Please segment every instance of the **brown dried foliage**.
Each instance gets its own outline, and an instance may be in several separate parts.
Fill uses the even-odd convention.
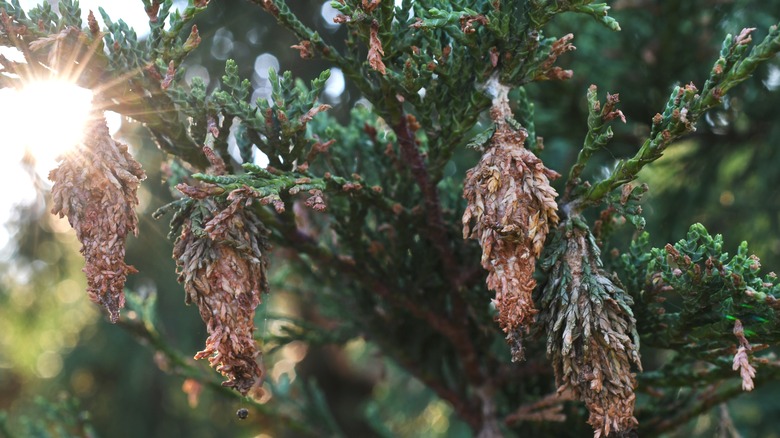
[[[734,356],[732,369],[740,372],[740,376],[742,380],[742,389],[745,391],[752,391],[755,386],[753,380],[756,374],[756,370],[750,363],[748,353],[753,351],[752,347],[744,334],[744,330],[741,322],[738,318],[734,324],[733,332],[740,344]]]
[[[554,42],[547,58],[542,64],[536,77],[535,80],[542,80],[546,79],[555,80],[566,80],[571,78],[573,74],[573,70],[565,70],[554,65],[558,57],[567,52],[576,50],[576,47],[569,42],[573,39],[573,34],[567,34]]]
[[[736,45],[746,45],[753,41],[751,36],[752,32],[756,30],[756,28],[743,28],[739,35],[736,37],[735,42]]]
[[[145,7],[146,12],[150,22],[153,23],[157,23],[158,19],[158,14],[161,3],[159,0],[154,0],[150,5]]]
[[[98,23],[92,10],[90,10],[88,14],[88,20],[87,18],[88,26],[89,30],[93,37],[99,36],[100,32],[100,27]]]
[[[512,361],[523,359],[522,337],[533,321],[536,313],[532,298],[532,292],[536,284],[533,275],[536,260],[541,253],[549,228],[558,222],[556,192],[550,185],[549,180],[559,176],[544,165],[532,152],[523,147],[527,134],[522,130],[515,130],[504,121],[512,115],[505,97],[495,99],[491,114],[496,124],[496,130],[478,165],[467,172],[464,187],[464,197],[468,203],[462,219],[464,238],[473,238],[479,241],[483,250],[481,264],[488,271],[487,286],[496,293],[494,302],[498,310],[498,321],[512,350]]]
[[[265,9],[275,17],[278,18],[280,12],[277,6],[275,5],[274,0],[254,0],[256,4],[257,3],[258,3]]]
[[[589,422],[593,427],[595,437],[608,436],[613,432],[629,431],[638,426],[634,414],[636,380],[631,372],[632,361],[641,370],[639,351],[639,340],[630,306],[634,302],[614,279],[609,278],[603,268],[595,240],[588,230],[568,222],[560,226],[555,232],[558,236],[549,244],[555,247],[542,265],[550,273],[542,293],[543,313],[540,320],[547,335],[547,355],[552,360],[559,392],[572,391],[577,399],[584,401],[590,413]]]
[[[299,44],[290,47],[298,50],[301,58],[304,59],[310,59],[314,57],[314,52],[311,41],[306,40],[302,40]]]
[[[269,248],[266,239],[267,232],[255,214],[247,208],[253,199],[253,192],[248,187],[232,191],[227,197],[227,201],[217,201],[212,198],[195,201],[188,218],[184,220],[181,233],[174,246],[174,257],[177,262],[180,282],[184,284],[187,304],[196,303],[209,334],[205,349],[196,354],[195,359],[208,358],[210,365],[227,378],[223,385],[235,389],[243,395],[260,393],[264,373],[258,361],[259,351],[253,337],[255,308],[261,303],[261,294],[268,291],[267,268],[267,252]]]
[[[26,35],[28,30],[26,26],[22,24],[17,24],[16,18],[11,16],[6,12],[5,8],[0,8],[0,30],[8,37],[12,40]]]
[[[372,23],[370,30],[369,49],[367,60],[370,66],[375,70],[384,75],[386,74],[386,68],[382,60],[384,53],[381,41],[378,36],[379,24],[375,19]]]
[[[490,21],[483,15],[465,15],[460,17],[459,21],[461,29],[464,33],[468,34],[475,33],[477,29],[473,26],[478,23],[485,27]]]
[[[175,68],[175,64],[173,60],[171,60],[168,65],[165,76],[161,82],[161,88],[166,91],[171,85],[175,78],[176,69]]]
[[[332,106],[325,104],[321,104],[312,108],[304,114],[299,117],[299,121],[301,124],[305,124],[311,121],[318,113],[329,110]]]
[[[362,0],[362,6],[363,10],[369,13],[373,12],[381,3],[381,0]]]
[[[199,34],[198,30],[197,25],[193,25],[190,34],[184,44],[183,48],[185,51],[189,51],[193,50],[199,46],[202,40]]]
[[[82,245],[81,252],[85,259],[84,271],[87,278],[87,291],[90,299],[107,309],[112,324],[116,322],[125,301],[123,290],[127,274],[137,271],[125,263],[125,240],[128,233],[137,234],[137,219],[134,209],[138,203],[137,190],[145,175],[140,165],[128,152],[127,147],[111,138],[105,120],[100,116],[88,122],[83,143],[74,150],[64,155],[58,168],[50,172],[49,177],[54,183],[52,190],[53,207],[52,213],[68,219]]]
[[[624,114],[620,110],[615,109],[619,102],[619,94],[611,94],[607,93],[605,106],[601,113],[603,122],[608,122],[614,119],[618,118],[624,123],[626,123],[626,119]]]

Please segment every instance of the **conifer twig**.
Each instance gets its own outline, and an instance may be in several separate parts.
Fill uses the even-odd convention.
[[[353,76],[360,77],[358,72],[354,69],[352,64],[345,58],[333,47],[323,41],[317,32],[309,28],[305,25],[292,13],[284,0],[249,0],[250,2],[258,5],[264,9],[270,14],[283,26],[295,34],[299,39],[310,42],[309,47],[312,47],[326,59],[334,63],[348,76]],[[362,81],[355,81],[359,84]]]
[[[659,436],[664,433],[672,430],[684,424],[695,417],[724,402],[741,394],[743,391],[741,387],[737,385],[720,392],[716,392],[702,399],[700,403],[671,417],[652,423],[641,429],[641,436],[646,437],[650,437]]]
[[[415,137],[405,114],[401,111],[397,121],[392,127],[398,138],[403,160],[408,164],[415,180],[422,193],[427,218],[426,225],[428,237],[438,252],[445,269],[445,277],[449,279],[450,283],[455,285],[457,276],[458,268],[447,236],[447,232],[437,188],[431,179],[428,173],[425,162],[415,142]]]
[[[613,190],[624,184],[634,180],[644,166],[660,158],[667,147],[682,136],[695,131],[697,121],[708,110],[722,103],[723,98],[728,90],[749,78],[761,62],[771,59],[780,49],[780,29],[775,25],[770,27],[768,35],[747,54],[747,47],[752,40],[751,33],[755,28],[744,29],[735,37],[729,34],[723,42],[720,57],[715,63],[707,80],[700,94],[692,83],[681,87],[675,87],[667,103],[663,114],[656,114],[653,118],[650,136],[631,159],[620,161],[609,177],[597,183],[577,201],[585,205],[594,205],[599,203]]]
[[[434,312],[407,298],[403,294],[389,288],[387,283],[354,265],[341,259],[318,244],[316,240],[288,221],[278,222],[264,219],[263,222],[268,226],[278,230],[282,233],[285,245],[290,245],[313,258],[318,265],[334,267],[348,278],[355,279],[390,303],[407,311],[416,318],[426,322],[428,326],[435,330],[450,342],[460,358],[471,384],[478,385],[485,381],[480,370],[479,357],[467,331],[465,302],[456,302],[456,318],[451,319]],[[468,418],[472,415],[473,403],[464,403],[461,396],[455,397],[443,383],[426,378],[425,382],[441,397],[451,402],[462,418]],[[481,424],[481,420],[477,419],[474,424]]]

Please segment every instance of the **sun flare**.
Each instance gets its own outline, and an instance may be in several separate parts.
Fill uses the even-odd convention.
[[[85,124],[91,110],[92,92],[68,82],[59,80],[32,82],[17,90],[7,89],[2,91],[0,110],[0,130],[3,134],[5,150],[14,149],[16,157],[26,154],[35,159],[36,167],[42,171],[52,167],[57,157],[81,141]]]
[[[9,237],[3,225],[13,216],[14,206],[28,204],[36,199],[37,193],[29,172],[34,171],[38,181],[46,181],[48,172],[57,166],[57,157],[76,145],[82,140],[83,130],[92,108],[92,92],[64,80],[47,80],[27,83],[22,89],[0,88],[0,132],[2,136],[3,156],[0,161],[0,249],[8,242]],[[25,167],[24,163],[33,164],[33,168]]]

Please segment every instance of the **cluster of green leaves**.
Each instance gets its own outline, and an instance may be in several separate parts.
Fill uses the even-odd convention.
[[[283,170],[292,170],[298,164],[303,164],[306,160],[310,144],[305,125],[319,112],[328,109],[328,105],[317,105],[316,102],[329,76],[329,71],[322,72],[318,78],[312,81],[310,90],[299,80],[294,80],[290,72],[285,72],[280,78],[272,68],[269,73],[272,90],[271,99],[259,99],[255,102],[256,107],[246,103],[251,93],[251,86],[248,80],[241,81],[237,73],[237,66],[229,61],[222,82],[225,90],[216,92],[213,97],[215,103],[226,118],[238,117],[242,123],[238,145],[242,158],[250,156],[249,149],[253,143],[266,156],[273,167]]]
[[[467,143],[478,148],[490,141],[493,124],[479,125],[491,101],[479,86],[496,72],[502,83],[517,88],[515,118],[529,133],[528,147],[539,152],[530,83],[545,78],[566,40],[543,37],[543,28],[564,11],[585,14],[612,30],[620,29],[605,4],[588,1],[465,1],[405,0],[401,3],[346,0],[332,3],[342,14],[344,42],[329,42],[303,23],[283,0],[255,0],[314,52],[342,70],[369,103],[353,107],[347,125],[335,121],[316,100],[329,76],[325,71],[307,86],[290,75],[270,72],[271,98],[252,101],[252,84],[240,76],[237,62],[228,61],[222,81],[211,90],[199,78],[184,86],[182,61],[196,50],[201,34],[188,24],[206,10],[204,1],[191,1],[183,12],[171,12],[172,1],[142,1],[150,19],[151,36],[144,42],[121,20],[114,22],[101,10],[108,31],[101,38],[108,51],[95,50],[81,84],[101,90],[97,98],[106,107],[145,123],[162,149],[198,169],[174,161],[171,183],[198,180],[217,187],[213,196],[223,196],[237,188],[250,187],[261,201],[255,207],[278,244],[294,252],[286,279],[303,273],[305,285],[276,284],[317,309],[317,317],[286,318],[293,324],[269,344],[272,350],[298,340],[317,347],[363,337],[437,393],[474,431],[482,428],[486,406],[494,406],[493,417],[506,416],[521,403],[532,402],[555,389],[541,359],[512,367],[488,302],[476,245],[460,243],[461,181],[466,169],[476,161],[476,153],[464,148]],[[649,247],[647,236],[642,234],[618,267],[634,299],[639,329],[645,345],[677,350],[675,358],[659,370],[640,375],[643,385],[680,387],[733,376],[727,351],[733,343],[733,319],[741,319],[751,342],[776,342],[773,298],[779,293],[772,278],[759,279],[745,250],[730,260],[722,251],[722,243],[696,227],[685,241],[673,247],[678,255]],[[588,133],[571,173],[561,212],[568,215],[586,207],[607,206],[595,237],[606,243],[620,216],[643,228],[639,199],[648,188],[627,186],[644,166],[659,158],[671,143],[695,129],[696,121],[780,48],[780,36],[776,28],[748,53],[745,36],[727,38],[708,82],[700,93],[693,87],[676,87],[641,148],[604,178],[588,183],[582,171],[613,136],[594,90],[588,93]],[[0,5],[38,37],[47,37],[71,26],[81,27],[77,2],[64,1],[57,16],[46,4],[25,15],[15,0]],[[210,381],[167,345],[148,313],[128,296],[128,303],[142,321],[126,321],[126,328],[172,359],[181,375]],[[297,412],[328,425],[327,431],[337,431],[320,390],[308,383],[304,393],[312,397]],[[272,210],[261,205],[296,204],[298,193],[324,194],[327,213],[292,208]],[[205,142],[230,164],[227,174],[192,173],[208,166],[201,148]],[[191,199],[182,199],[171,205],[176,221],[193,212]],[[299,395],[281,380],[273,390],[280,400]],[[705,378],[693,366],[704,359],[718,370]],[[67,44],[97,45],[85,31]],[[271,167],[264,169],[251,163],[259,152],[267,156]],[[542,358],[543,341],[529,346],[531,358]],[[381,49],[384,72],[367,58]],[[584,422],[576,419],[566,426],[570,433],[580,432]],[[560,251],[561,234],[553,234],[550,252]],[[522,424],[538,432],[554,426]],[[228,152],[234,138],[238,155]],[[665,305],[654,301],[659,296],[668,298]],[[496,407],[484,397],[491,391]],[[17,44],[2,35],[4,45]]]
[[[171,14],[172,0],[143,0],[144,7],[149,16],[150,36],[146,41],[149,49],[157,54],[162,61],[174,61],[175,65],[179,65],[186,55],[196,48],[199,42],[199,36],[196,29],[190,31],[184,40],[185,25],[190,22],[198,15],[206,10],[208,1],[189,1],[184,11],[174,10]],[[167,20],[170,24],[169,29],[164,28]],[[101,7],[101,14],[106,15]]]
[[[171,12],[173,0],[143,0],[144,7],[149,17],[150,36],[140,42],[136,33],[127,23],[120,19],[115,23],[101,6],[99,11],[107,27],[107,32],[103,37],[107,47],[110,68],[124,73],[134,70],[140,71],[154,64],[165,72],[169,63],[173,62],[175,66],[179,66],[182,60],[200,44],[200,37],[195,26],[191,30],[184,28],[198,15],[205,11],[207,2],[190,0],[183,11],[175,10]],[[153,71],[149,78],[155,79]]]
[[[719,59],[715,63],[709,77],[700,93],[692,83],[683,87],[675,86],[662,114],[654,116],[650,136],[631,159],[619,161],[609,177],[595,184],[582,199],[587,203],[597,203],[612,190],[635,179],[640,170],[647,164],[659,159],[667,147],[681,137],[694,131],[698,120],[707,111],[720,104],[726,92],[749,77],[760,63],[772,58],[780,49],[780,28],[773,26],[763,41],[748,50],[751,40],[750,33],[753,29],[746,29],[736,37],[730,34],[724,39]]]
[[[5,412],[0,411],[0,436],[7,438],[25,437],[58,438],[99,437],[90,423],[89,414],[81,409],[77,400],[66,396],[56,401],[50,401],[40,397],[35,400],[35,417],[24,416],[14,419],[15,426],[12,430],[9,426],[10,422]]]
[[[542,29],[556,15],[566,12],[572,12],[590,15],[612,30],[620,30],[618,23],[606,13],[610,8],[604,3],[596,3],[586,0],[566,2],[547,2],[541,1],[498,3],[485,0],[476,2],[453,2],[443,5],[439,2],[414,2],[415,16],[420,18],[414,26],[425,29],[445,28],[455,41],[459,42],[461,46],[469,47],[476,58],[487,61],[489,53],[496,57],[502,57],[500,76],[501,82],[508,85],[519,86],[540,78],[549,65],[545,67],[557,38],[543,38]],[[487,65],[482,75],[489,75],[493,69]],[[497,61],[493,60],[494,68]]]
[[[745,328],[745,335],[754,344],[774,344],[780,341],[780,322],[775,313],[778,306],[775,297],[780,294],[780,285],[774,272],[760,276],[761,266],[757,257],[749,254],[747,242],[742,243],[734,256],[730,257],[723,247],[722,235],[711,236],[701,224],[693,224],[685,239],[664,248],[651,248],[648,242],[650,236],[645,232],[633,242],[628,252],[621,257],[621,275],[630,286],[631,293],[646,306],[647,311],[638,316],[640,331],[656,333],[645,342],[651,346],[678,350],[681,357],[691,360],[707,357],[706,353],[725,348],[735,343],[733,332],[734,320],[739,319]]]
[[[392,215],[402,214],[378,184],[395,172],[383,172],[373,159],[348,164],[364,153],[356,141],[368,131],[377,134],[376,121],[367,111],[355,110],[355,125],[361,127],[361,135],[341,126],[332,119],[316,115],[330,107],[316,102],[330,73],[325,71],[307,87],[301,80],[295,80],[288,71],[280,77],[272,70],[268,72],[272,88],[270,99],[260,98],[250,103],[251,83],[239,77],[236,63],[229,60],[220,86],[208,95],[203,81],[195,80],[190,87],[172,86],[168,93],[190,120],[190,135],[194,138],[213,138],[213,147],[226,162],[234,162],[240,157],[241,166],[224,175],[200,173],[192,175],[195,179],[218,186],[222,195],[244,186],[251,188],[262,205],[273,204],[280,213],[286,204],[291,204],[298,193],[313,195],[322,194],[345,198],[346,202],[328,202],[335,218],[349,218],[349,199],[355,198]],[[230,157],[228,150],[228,138],[234,125],[238,157]],[[374,138],[371,155],[385,153],[385,145]],[[267,169],[252,163],[260,152],[268,159],[269,165]],[[374,186],[370,187],[361,175],[365,165],[375,166],[367,173]],[[335,136],[340,147],[328,150],[335,140],[324,141]],[[352,217],[352,225],[342,229],[354,229],[358,219]],[[364,210],[359,216],[364,217],[369,211]],[[216,124],[222,119],[222,127]]]
[[[52,5],[48,3],[43,3],[32,8],[26,13],[22,8],[18,0],[9,1],[4,0],[0,2],[0,7],[19,24],[25,26],[27,30],[37,37],[46,37],[59,32],[70,26],[80,29],[82,25],[81,16],[81,12],[78,0],[65,0],[59,3],[59,14],[53,10]],[[9,44],[13,44],[13,35],[5,31],[2,37],[4,45]]]
[[[758,353],[768,346],[773,346],[780,342],[777,297],[780,293],[780,284],[775,273],[762,274],[758,258],[749,254],[746,241],[739,246],[735,255],[731,256],[724,250],[722,235],[711,236],[701,224],[693,224],[685,238],[664,248],[651,248],[648,233],[642,233],[632,244],[628,252],[621,256],[616,268],[636,302],[637,327],[640,333],[649,334],[642,337],[643,346],[667,350],[666,358],[658,367],[638,375],[639,391],[653,395],[637,414],[647,431],[656,434],[664,432],[743,392],[739,373],[733,368],[733,358],[739,341],[733,332],[737,319],[744,328],[744,335],[753,346],[750,363],[757,366],[755,384],[760,385],[780,378],[780,366],[772,354]]]

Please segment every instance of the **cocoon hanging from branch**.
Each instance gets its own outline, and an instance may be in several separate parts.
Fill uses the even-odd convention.
[[[536,284],[533,276],[536,260],[540,255],[549,229],[558,222],[556,198],[557,193],[550,185],[550,180],[559,176],[556,172],[546,168],[540,159],[523,146],[528,134],[520,127],[515,125],[507,96],[509,89],[493,77],[486,88],[494,95],[490,116],[495,124],[495,130],[477,166],[468,171],[465,179],[463,196],[468,202],[463,218],[463,237],[477,239],[482,247],[481,265],[488,271],[487,286],[496,293],[494,302],[498,310],[498,320],[512,351],[512,361],[523,359],[522,337],[532,324],[537,310],[533,307],[532,292]]]
[[[59,167],[49,173],[49,179],[54,182],[52,189],[53,208],[52,213],[68,219],[82,245],[81,252],[85,259],[84,272],[87,278],[87,291],[90,299],[105,308],[112,323],[116,322],[125,302],[123,290],[127,275],[138,271],[125,263],[125,241],[128,233],[138,234],[138,221],[134,208],[138,205],[137,190],[145,175],[140,165],[128,152],[127,146],[115,141],[110,135],[103,115],[96,115],[87,123],[83,143],[62,157]]]

